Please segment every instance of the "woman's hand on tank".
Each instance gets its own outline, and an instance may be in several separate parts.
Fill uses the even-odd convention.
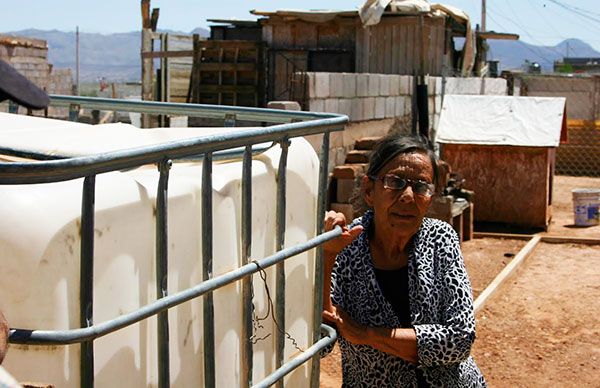
[[[343,213],[332,211],[328,211],[325,215],[324,223],[325,231],[330,231],[336,226],[340,226],[342,229],[342,234],[338,237],[336,239],[330,240],[323,244],[323,248],[326,253],[334,254],[337,255],[340,251],[351,243],[363,230],[363,225],[354,226],[351,230],[347,226],[346,218]]]

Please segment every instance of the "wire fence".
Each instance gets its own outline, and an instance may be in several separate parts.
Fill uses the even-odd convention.
[[[509,81],[509,85],[513,84],[513,94],[524,96],[566,97],[567,125],[567,142],[562,144],[557,148],[555,173],[560,175],[600,177],[600,75],[586,74],[573,74],[531,75],[516,75],[513,82]]]

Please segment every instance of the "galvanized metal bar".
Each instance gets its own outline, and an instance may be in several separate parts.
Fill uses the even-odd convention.
[[[275,123],[288,123],[294,119],[303,120],[311,120],[338,117],[343,116],[338,114],[300,111],[287,111],[276,109],[271,109],[233,106],[179,103],[169,102],[127,100],[119,99],[58,95],[50,94],[50,106],[57,107],[68,107],[72,104],[77,104],[86,109],[111,110],[126,112],[134,112],[154,114],[184,115],[189,116],[224,119],[226,114],[235,114],[239,120]]]
[[[211,279],[213,275],[213,234],[212,230],[213,224],[212,191],[212,153],[206,153],[204,156],[202,178],[202,248],[203,282]],[[215,376],[214,313],[213,296],[211,291],[203,296],[203,339],[204,361],[204,387],[210,388],[215,387]]]
[[[77,122],[79,117],[80,105],[75,103],[72,103],[68,105],[69,109],[69,115],[68,117],[69,121]]]
[[[326,337],[321,337],[318,341],[299,355],[280,367],[274,372],[260,382],[253,386],[253,388],[265,388],[269,387],[277,382],[278,383],[282,381],[283,377],[307,361],[312,357],[320,356],[321,350],[334,343],[337,338],[337,332],[331,327],[322,323],[320,332],[325,332]]]
[[[286,175],[289,140],[286,138],[280,142],[281,152],[279,163],[277,179],[276,220],[276,251],[284,249],[285,240],[286,218]],[[285,262],[281,262],[276,265],[276,294],[275,317],[276,321],[279,326],[275,332],[275,350],[276,368],[279,369],[283,364],[285,349]],[[283,380],[277,382],[277,387],[283,388]]]
[[[242,281],[242,333],[241,366],[240,377],[242,386],[251,386],[253,375],[253,350],[252,337],[253,333],[252,316],[253,312],[252,289],[252,275],[245,277]],[[241,255],[242,265],[246,265],[249,261],[251,256],[252,222],[252,161],[251,146],[247,146],[244,153],[242,169],[242,195],[241,199],[242,223],[241,238],[242,250]]]
[[[83,182],[81,219],[80,230],[81,239],[80,254],[80,283],[79,287],[80,311],[80,327],[85,328],[93,326],[93,290],[94,268],[94,225],[95,219],[94,215],[95,201],[95,177],[94,175],[85,178]],[[93,387],[94,383],[94,359],[93,340],[81,342],[80,370],[80,387]]]
[[[18,184],[54,182],[78,178],[106,172],[131,168],[154,163],[165,158],[174,159],[196,155],[206,152],[212,152],[259,143],[278,141],[284,136],[293,137],[343,130],[343,126],[348,120],[346,116],[321,120],[277,125],[269,127],[248,128],[238,131],[164,143],[160,145],[141,147],[61,160],[26,162],[0,162],[0,184]]]
[[[193,299],[239,280],[251,274],[259,272],[261,268],[266,269],[282,261],[316,247],[325,242],[338,237],[343,232],[339,226],[332,230],[317,236],[303,243],[284,249],[258,261],[260,267],[253,263],[249,263],[232,271],[218,276],[187,289],[160,299],[140,308],[135,311],[105,322],[86,328],[57,331],[34,330],[28,329],[10,329],[9,343],[40,345],[62,345],[78,343],[98,338],[157,314],[159,312]]]
[[[171,165],[171,160],[164,160],[159,163],[158,167],[160,174],[157,192],[156,207],[156,287],[157,299],[165,298],[168,294],[168,186],[169,172]],[[166,388],[170,386],[169,334],[168,311],[164,310],[159,312],[157,317],[158,359],[158,385],[162,388]]]
[[[324,133],[320,157],[319,180],[317,206],[316,229],[318,235],[322,233],[324,228],[323,221],[327,189],[329,153],[329,133]],[[323,254],[322,247],[318,246],[316,251],[315,270],[315,282],[313,320],[313,343],[317,342],[320,335],[319,329],[322,323],[323,295],[322,285],[324,280],[323,267]],[[315,388],[319,388],[320,360],[320,356],[313,357],[311,380],[311,387]]]

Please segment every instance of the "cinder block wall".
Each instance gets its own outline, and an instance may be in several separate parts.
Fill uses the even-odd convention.
[[[567,105],[567,113],[569,119],[585,120],[600,120],[600,76],[580,77],[550,76],[524,76],[520,79],[521,83],[520,91],[521,95],[534,96],[557,97],[565,97]]]
[[[308,72],[305,81],[307,89],[305,94],[308,98],[308,107],[310,111],[339,113],[347,115],[351,122],[343,132],[330,134],[330,171],[337,165],[343,164],[347,152],[352,149],[356,140],[365,137],[383,136],[393,130],[402,131],[411,123],[412,99],[414,87],[414,77],[402,75],[350,73],[336,73]],[[507,85],[505,79],[477,78],[453,78],[429,77],[428,82],[430,126],[434,136],[442,106],[443,94],[507,95]],[[306,137],[318,153],[321,147],[321,136]]]

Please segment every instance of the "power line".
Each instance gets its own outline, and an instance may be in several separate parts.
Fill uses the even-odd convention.
[[[538,44],[547,48],[547,49],[552,51],[560,56],[563,56],[563,53],[551,47],[547,46],[533,37],[528,31],[528,29],[524,26],[516,21],[496,11],[494,11],[497,15],[507,20],[511,23],[518,27],[520,29],[533,41]],[[554,63],[551,61],[546,58],[540,53],[538,53],[538,57],[539,56],[545,60],[550,63]],[[503,27],[505,30],[507,29]]]
[[[542,53],[538,52],[524,43],[525,42],[517,41],[523,47],[534,54],[539,58],[545,61],[550,64],[554,64],[554,61],[548,59],[543,56]],[[488,13],[488,16],[497,24],[506,31],[508,31],[508,29],[506,28],[495,19],[492,15]]]
[[[576,7],[564,4],[561,2],[557,0],[548,0],[551,2],[569,11],[577,14],[582,17],[586,18],[597,23],[600,23],[600,19],[593,17],[588,15],[589,11],[586,11]]]

